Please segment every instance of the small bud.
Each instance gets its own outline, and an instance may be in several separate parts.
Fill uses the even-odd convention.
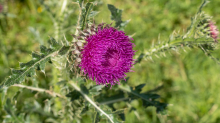
[[[210,34],[212,38],[216,41],[217,37],[218,39],[219,32],[217,28],[217,26],[215,26],[213,22],[210,21],[209,25],[210,29]]]

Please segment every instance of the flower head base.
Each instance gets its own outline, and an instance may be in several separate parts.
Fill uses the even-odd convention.
[[[215,26],[213,22],[210,22],[209,24],[210,30],[210,34],[212,38],[216,41],[218,37],[219,33],[218,28],[217,30],[217,26]]]
[[[86,42],[81,52],[82,58],[81,56],[81,61],[80,65],[81,69],[87,76],[98,84],[102,84],[105,85],[109,84],[114,85],[119,82],[120,79],[125,79],[125,73],[129,72],[131,68],[133,65],[133,56],[135,51],[133,49],[133,43],[131,43],[132,38],[126,36],[124,32],[123,31],[119,31],[109,25],[104,25],[104,23],[100,24],[99,24],[97,28],[93,24],[87,34],[84,38]],[[86,32],[86,30],[83,31]]]

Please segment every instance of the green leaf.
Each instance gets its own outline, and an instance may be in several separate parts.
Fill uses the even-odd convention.
[[[200,7],[197,13],[197,14],[202,12],[202,10],[206,4],[207,5],[210,1],[208,0],[203,0],[203,2]]]
[[[129,23],[130,20],[122,21],[122,10],[116,8],[114,5],[108,4],[108,9],[110,10],[111,14],[111,20],[114,20],[115,22],[115,27],[118,27],[120,29],[118,30],[123,30],[125,26]]]
[[[100,12],[97,11],[92,11],[91,13],[90,11],[89,18],[93,18],[95,16]]]
[[[94,116],[93,117],[93,123],[97,123],[100,122],[99,113],[100,112],[95,112]]]
[[[77,0],[77,1],[79,4],[82,9],[82,4],[84,0]]]
[[[63,55],[67,53],[67,52],[70,48],[70,46],[63,46],[58,53],[59,55]]]
[[[147,107],[152,106],[156,107],[157,112],[162,112],[160,111],[166,110],[164,109],[168,106],[167,105],[166,103],[162,103],[154,100],[160,97],[160,96],[156,94],[149,94],[139,93],[141,92],[141,88],[145,87],[144,86],[144,84],[142,84],[140,85],[135,87],[135,90],[134,90],[130,87],[127,85],[119,85],[119,88],[123,90],[124,91],[126,91],[131,94],[133,94],[129,96],[132,97],[137,97],[141,98],[143,102],[143,106]]]
[[[81,30],[83,30],[87,22],[88,24],[89,22],[90,15],[91,16],[95,15],[94,14],[93,12],[92,14],[93,4],[94,3],[86,3],[85,9],[84,6],[82,9],[80,21],[80,26]]]
[[[10,115],[14,116],[15,107],[11,104],[11,100],[8,98],[7,97],[6,104],[4,107],[4,110]]]
[[[122,10],[116,8],[114,5],[108,4],[108,9],[110,10],[111,14],[111,20],[114,20],[116,23],[115,27],[120,27],[121,22],[122,24],[122,18],[121,20],[122,16]]]
[[[103,85],[97,85],[93,86],[93,87],[89,89],[89,94],[95,95],[99,95],[102,88],[106,86]]]
[[[121,110],[116,110],[114,113],[111,108],[105,105],[101,105],[100,108],[104,110],[103,111],[109,115],[114,123],[121,123],[122,121],[118,119],[120,119],[118,115],[118,114],[122,114],[125,112]],[[104,115],[100,114],[99,116],[104,119],[106,119],[106,117]],[[110,121],[107,122],[112,123]]]
[[[47,62],[51,62],[51,57],[54,57],[59,51],[61,56],[62,55],[66,53],[66,47],[64,48],[60,48],[62,47],[55,39],[51,37],[49,41],[48,41],[50,45],[50,48],[48,48],[42,45],[40,47],[40,53],[38,54],[33,52],[32,55],[32,60],[26,63],[20,63],[20,69],[11,69],[12,73],[12,75],[7,78],[0,84],[0,88],[5,87],[7,87],[14,84],[19,83],[20,83],[25,80],[25,76],[30,77],[36,74],[35,70],[39,70],[44,71],[45,67],[45,63]]]
[[[10,118],[6,120],[8,121],[12,121],[18,123],[24,123],[24,117],[23,113],[18,113],[16,108],[14,104],[12,104],[11,99],[7,98],[6,102],[4,106],[4,109],[8,115],[9,115],[11,116],[7,118]]]
[[[88,90],[84,84],[80,84],[80,88],[87,96],[89,92]]]
[[[81,95],[78,91],[75,90],[71,92],[66,95],[67,98],[68,96],[71,100],[72,101],[79,99]]]

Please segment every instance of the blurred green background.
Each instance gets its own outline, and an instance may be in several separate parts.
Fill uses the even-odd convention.
[[[154,57],[153,62],[143,60],[140,64],[136,64],[133,69],[136,72],[128,73],[130,86],[134,86],[145,83],[144,92],[159,88],[156,93],[161,95],[161,101],[169,104],[166,115],[157,114],[154,107],[143,108],[140,101],[136,100],[131,103],[138,110],[130,112],[126,112],[125,118],[127,123],[155,123],[159,122],[166,123],[220,123],[220,96],[219,92],[220,82],[220,66],[206,56],[200,49],[191,49],[186,52],[180,51],[180,53],[173,52],[165,54],[168,56],[158,58]],[[95,18],[97,23],[105,22],[110,23],[110,12],[106,4],[112,4],[118,8],[123,10],[123,16],[122,20],[131,20],[125,29],[126,34],[131,35],[135,34],[133,37],[136,47],[135,48],[137,55],[150,47],[153,41],[156,42],[159,34],[162,40],[168,39],[170,34],[175,30],[181,32],[185,32],[202,1],[203,0],[106,0],[99,1],[95,9],[100,12]],[[3,10],[0,14],[0,81],[3,81],[6,77],[10,75],[10,68],[19,68],[19,62],[26,62],[30,60],[32,51],[39,51],[39,45],[46,43],[50,36],[55,37],[54,26],[52,21],[41,2],[32,0],[7,0],[5,1],[0,1],[0,5],[3,5]],[[56,83],[58,71],[51,66],[53,65],[47,65],[46,72],[46,76],[41,72],[37,72],[36,79],[32,78],[27,78],[25,84],[30,85],[37,83],[39,87],[48,89]],[[208,14],[212,16],[218,27],[220,27],[220,0],[212,0],[203,10]],[[43,95],[38,97],[28,91],[21,94],[16,106],[19,109],[23,105],[33,99],[38,100],[39,104],[44,105],[44,101],[47,97]],[[4,119],[6,114],[3,108],[5,104],[5,99],[13,97],[20,88],[10,87],[5,98],[1,93],[0,108],[0,122]],[[77,5],[72,4],[72,7],[75,12],[67,19],[68,25],[72,25],[76,24],[78,11]],[[70,34],[74,34],[75,28],[73,27],[65,31],[61,36],[65,34],[68,40],[72,40]],[[126,104],[122,102],[114,103],[114,108],[119,109],[124,108]],[[38,117],[33,114],[34,122],[39,122]],[[57,107],[63,107],[58,98],[57,103]],[[219,58],[218,50],[216,50],[215,56]],[[43,1],[50,2],[48,0]],[[53,4],[51,9],[53,10]]]

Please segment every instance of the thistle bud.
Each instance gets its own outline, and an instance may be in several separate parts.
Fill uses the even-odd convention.
[[[216,27],[214,23],[210,21],[209,23],[210,33],[211,36],[216,42],[219,34],[219,30],[218,32],[217,25]]]

